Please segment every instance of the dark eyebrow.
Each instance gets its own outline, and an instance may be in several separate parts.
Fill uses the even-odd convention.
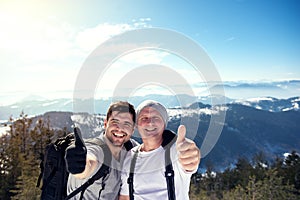
[[[130,122],[128,121],[125,121],[125,125],[126,124],[134,125]]]
[[[113,118],[111,118],[111,121],[114,122],[120,122],[120,120]],[[125,121],[124,124],[130,124],[132,127],[133,125],[131,122],[127,121]]]

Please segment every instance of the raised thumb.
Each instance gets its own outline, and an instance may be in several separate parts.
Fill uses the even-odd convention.
[[[176,143],[179,144],[183,142],[184,142],[186,134],[186,127],[184,125],[180,125],[178,128],[177,134],[177,138]]]
[[[84,143],[84,141],[83,141],[80,129],[77,127],[75,127],[74,130],[75,141],[75,145],[76,147],[80,147],[85,146]]]

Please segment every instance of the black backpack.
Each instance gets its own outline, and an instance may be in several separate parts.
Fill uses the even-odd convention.
[[[170,156],[170,147],[176,142],[177,136],[176,134],[169,130],[164,130],[162,137],[163,137],[163,141],[161,145],[165,150],[165,176],[167,184],[168,195],[168,199],[170,200],[174,200],[176,199],[175,195],[174,176],[174,172]],[[128,177],[127,181],[129,189],[129,194],[130,200],[134,200],[134,191],[133,184],[134,170],[138,154],[137,150],[131,161],[129,177]]]
[[[75,140],[74,134],[71,133],[66,136],[58,139],[53,143],[47,145],[43,162],[40,166],[41,168],[41,173],[37,183],[37,187],[40,187],[41,178],[43,182],[42,189],[41,200],[64,200],[69,199],[81,192],[80,200],[82,198],[85,190],[97,180],[102,177],[104,178],[110,172],[109,167],[110,166],[106,165],[111,163],[112,156],[110,151],[107,145],[103,141],[98,138],[89,139],[85,140],[85,143],[90,143],[98,145],[102,148],[105,156],[104,161],[102,165],[98,171],[86,182],[78,188],[68,195],[67,194],[67,184],[69,173],[66,168],[66,165],[64,157],[66,148],[72,144]],[[124,144],[126,150],[130,150],[134,145],[129,141]]]

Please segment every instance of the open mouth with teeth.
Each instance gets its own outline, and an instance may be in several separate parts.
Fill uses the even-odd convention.
[[[144,133],[151,135],[156,134],[158,129],[157,127],[148,127],[144,129]]]
[[[118,132],[114,132],[113,135],[118,138],[122,138],[127,136],[127,134]]]
[[[153,128],[155,127],[152,128],[148,128],[144,129],[145,131],[150,132],[156,131],[157,128]]]

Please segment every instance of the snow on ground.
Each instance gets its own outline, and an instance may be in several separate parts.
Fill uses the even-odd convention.
[[[3,136],[1,135],[8,133],[6,132],[10,130],[10,129],[9,125],[5,126],[1,124],[0,127],[0,136]]]
[[[275,100],[271,97],[258,97],[256,98],[251,98],[247,99],[247,101],[252,102],[268,101],[273,101]]]
[[[221,111],[225,111],[229,108],[226,106],[215,106],[211,108],[192,109],[185,109],[177,108],[167,109],[167,111],[169,115],[169,117],[183,116],[187,116],[195,114],[199,114],[197,115],[203,114],[210,115],[214,114],[214,115],[219,113]]]
[[[299,103],[295,102],[291,103],[293,104],[293,107],[295,110],[299,110]]]

